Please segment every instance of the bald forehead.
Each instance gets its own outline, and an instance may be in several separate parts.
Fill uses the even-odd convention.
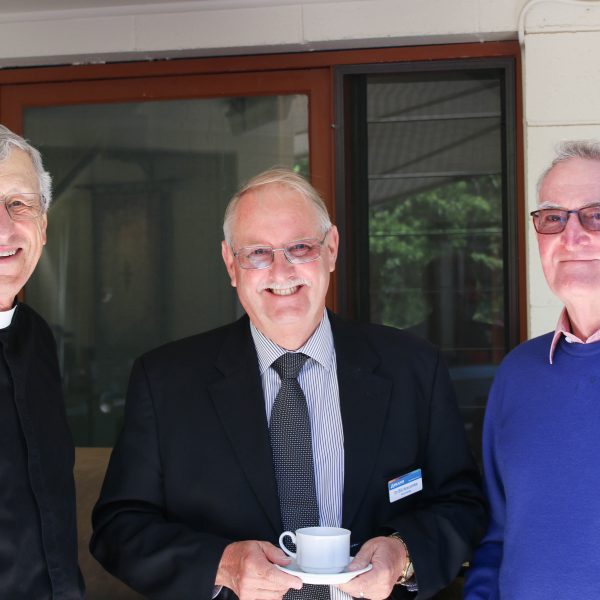
[[[246,220],[266,211],[271,212],[276,211],[282,214],[288,213],[300,214],[309,218],[318,218],[317,210],[313,203],[298,191],[278,183],[273,183],[258,187],[243,194],[240,198],[236,213],[236,224],[241,227]]]
[[[555,185],[584,185],[590,183],[594,183],[600,180],[600,161],[575,157],[571,158],[559,163],[550,169],[546,175],[542,183],[542,188]]]
[[[33,163],[30,157],[26,152],[19,148],[12,148],[7,156],[0,161],[0,178],[2,184],[11,187],[3,191],[6,193],[20,191],[26,192],[31,191],[39,191],[38,180]]]
[[[240,198],[240,204],[245,201],[247,203],[251,202],[258,203],[269,201],[278,201],[284,203],[292,201],[303,200],[308,202],[304,196],[298,191],[286,185],[276,182],[258,186],[245,192]]]
[[[600,161],[592,159],[573,157],[557,164],[548,171],[541,182],[538,197],[538,208],[565,206],[569,201],[575,201],[579,204],[593,202],[600,200]]]
[[[240,197],[232,225],[232,232],[235,243],[248,243],[255,231],[262,230],[267,223],[286,225],[292,223],[309,233],[308,238],[319,234],[319,213],[314,204],[299,192],[279,183],[264,185],[248,191]],[[276,235],[277,231],[271,232]]]

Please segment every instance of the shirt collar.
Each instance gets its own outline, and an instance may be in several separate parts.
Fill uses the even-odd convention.
[[[568,343],[580,343],[585,344],[600,341],[600,330],[598,330],[585,340],[582,340],[572,332],[572,329],[569,317],[565,306],[562,311],[555,329],[554,335],[550,346],[549,359],[551,365],[553,362],[554,354],[559,341],[563,335]]]
[[[16,304],[13,308],[7,311],[0,311],[0,329],[4,329],[8,327],[11,323],[16,309]]]
[[[330,323],[326,309],[319,325],[315,331],[302,347],[295,352],[302,352],[320,364],[327,370],[332,369],[334,350],[333,337]],[[272,364],[279,357],[289,351],[281,347],[268,338],[261,332],[250,321],[251,332],[257,353],[260,374],[262,375]]]

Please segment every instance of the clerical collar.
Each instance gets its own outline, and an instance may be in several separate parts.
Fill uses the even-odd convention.
[[[5,329],[11,324],[12,320],[14,314],[16,309],[16,305],[7,311],[0,311],[0,329]]]

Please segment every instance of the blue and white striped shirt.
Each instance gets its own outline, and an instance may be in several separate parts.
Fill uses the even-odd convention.
[[[341,416],[336,357],[330,322],[326,310],[323,318],[315,331],[305,344],[295,352],[301,352],[309,357],[298,376],[298,381],[306,397],[311,427],[316,488],[319,507],[320,526],[341,527],[344,477],[344,436]],[[269,423],[272,408],[281,384],[280,377],[271,366],[274,361],[288,351],[282,348],[266,337],[251,323],[251,331],[257,353],[265,403],[266,416]],[[331,600],[349,599],[350,596],[331,586]]]
[[[297,351],[309,356],[297,379],[306,397],[311,427],[316,486],[321,526],[341,527],[344,469],[344,444],[340,405],[335,352],[329,319],[326,313],[311,338]],[[271,366],[274,361],[288,351],[282,348],[263,335],[252,323],[251,330],[257,353],[263,389],[267,419],[270,423],[271,410],[281,385],[280,377]]]

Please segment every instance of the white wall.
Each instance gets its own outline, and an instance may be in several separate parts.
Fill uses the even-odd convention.
[[[61,10],[34,11],[35,5],[47,6],[46,0],[4,0],[0,6],[0,67],[106,61],[183,56],[200,56],[368,47],[515,39],[519,30],[519,17],[527,0],[303,0],[199,0],[191,2],[129,0],[130,7],[117,0],[54,0],[53,5]],[[524,61],[525,136],[527,212],[535,206],[535,181],[552,156],[553,147],[560,139],[600,137],[600,110],[597,105],[600,97],[600,0],[531,0],[521,18]],[[535,239],[528,225],[527,269],[529,332],[533,336],[553,328],[561,306],[547,288],[539,264]],[[91,8],[101,2],[104,8]]]
[[[600,138],[600,2],[562,2],[558,0],[535,1],[524,15],[524,72],[526,183],[528,212],[535,209],[537,178],[552,159],[555,147],[560,140]],[[541,269],[533,228],[529,226],[527,244],[529,324],[530,336],[537,335],[554,328],[561,306],[558,300],[547,287]]]
[[[4,0],[0,5],[0,66],[13,66],[118,60],[130,58],[207,55],[380,46],[514,39],[519,11],[525,0],[362,0],[198,0],[190,2],[149,2],[142,4],[138,0],[122,1],[116,6],[89,8],[93,4],[112,4],[111,0],[59,1]],[[44,6],[61,6],[69,4],[86,8],[17,12],[9,12],[20,6],[30,9],[34,5]]]

